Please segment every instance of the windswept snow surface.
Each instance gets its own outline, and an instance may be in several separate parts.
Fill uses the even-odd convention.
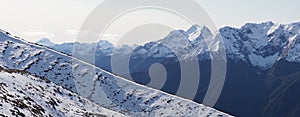
[[[0,55],[0,65],[5,68],[23,70],[29,72],[38,76],[46,78],[55,83],[73,91],[84,97],[85,97],[101,106],[120,113],[131,116],[226,116],[224,117],[231,116],[209,107],[172,95],[137,84],[107,72],[90,64],[81,61],[65,54],[63,54],[45,47],[39,46],[13,37],[6,32],[0,32],[0,51],[2,52]]]
[[[53,83],[46,79],[38,78],[27,73],[22,71],[10,70],[5,70],[1,69],[0,74],[0,116],[41,116],[45,117],[56,116],[56,117],[60,116],[107,116],[111,117],[113,116],[120,117],[125,115],[123,115],[101,107],[82,97]]]

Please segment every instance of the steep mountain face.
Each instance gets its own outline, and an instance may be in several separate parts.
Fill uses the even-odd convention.
[[[58,116],[116,116],[120,117],[124,115],[118,113],[104,108],[80,96],[55,84],[48,80],[41,78],[36,77],[27,72],[23,71],[13,70],[7,70],[0,67],[0,111],[0,116],[41,116],[45,117]]]
[[[226,81],[220,97],[215,107],[226,112],[229,112],[239,116],[286,116],[290,115],[299,116],[296,104],[298,104],[297,100],[289,97],[297,97],[295,87],[299,86],[297,83],[300,61],[300,23],[282,24],[276,24],[272,22],[265,22],[260,24],[248,23],[240,28],[225,27],[220,29],[216,35],[213,35],[211,31],[206,27],[195,25],[186,31],[180,30],[173,31],[163,39],[154,42],[150,42],[140,46],[132,48],[122,52],[122,48],[111,47],[112,50],[110,54],[101,53],[100,49],[96,52],[96,61],[88,61],[109,71],[112,71],[110,62],[115,62],[119,63],[129,58],[129,68],[130,74],[117,73],[120,75],[126,77],[130,75],[134,81],[145,85],[152,81],[148,72],[152,64],[159,63],[163,65],[166,69],[168,78],[166,82],[162,88],[154,87],[172,94],[176,93],[178,89],[180,81],[180,66],[179,62],[185,62],[193,60],[198,60],[200,69],[201,81],[194,101],[201,103],[208,88],[211,75],[211,67],[212,61],[211,52],[218,51],[222,51],[226,50],[227,66]],[[111,61],[111,57],[118,58],[116,61]],[[103,46],[94,46],[96,48],[103,48]],[[285,87],[284,91],[280,88]],[[284,93],[288,91],[291,93]],[[276,110],[278,113],[273,112]]]
[[[271,90],[267,105],[265,107],[262,113],[265,116],[299,116],[300,112],[299,106],[300,102],[299,100],[300,98],[298,91],[300,84],[300,64],[298,64],[292,63],[286,60],[280,60],[274,65],[272,67],[266,74],[266,75],[267,80],[266,81]]]
[[[285,25],[280,25],[270,22],[259,24],[247,24],[240,29],[238,29],[227,27],[220,29],[221,34],[225,38],[224,41],[227,51],[229,57],[234,59],[238,58],[245,59],[244,61],[248,61],[253,66],[262,69],[269,69],[276,62],[281,59],[286,60],[290,62],[299,62],[299,55],[294,53],[300,49],[298,49],[299,41],[299,33],[300,23],[296,23]]]
[[[5,32],[0,32],[0,49],[1,53],[0,58],[0,65],[7,69],[13,69],[26,71],[37,76],[46,78],[55,83],[77,93],[82,96],[101,106],[126,115],[133,116],[188,116],[231,116],[206,106],[172,95],[137,84],[120,77],[112,74],[92,65],[67,55],[42,46],[36,45],[14,37]]]

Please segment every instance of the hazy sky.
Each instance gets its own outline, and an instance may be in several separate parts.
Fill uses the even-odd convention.
[[[67,42],[75,40],[77,31],[85,19],[92,10],[102,2],[102,0],[0,0],[0,29],[2,29],[10,32],[14,35],[19,36],[33,42],[44,37],[48,38],[57,43]],[[254,22],[273,21],[276,23],[289,23],[297,21],[300,21],[300,17],[299,13],[300,9],[299,5],[300,1],[298,0],[253,0],[249,1],[239,0],[199,0],[202,7],[206,10],[213,20],[217,27],[230,26],[239,27],[247,22]],[[116,7],[119,5],[111,6],[112,7]],[[115,35],[107,35],[108,37]],[[193,12],[198,13],[195,11],[190,11]]]

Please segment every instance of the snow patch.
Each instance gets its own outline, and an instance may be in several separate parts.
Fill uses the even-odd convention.
[[[278,57],[278,53],[274,54],[273,56],[263,57],[259,55],[257,55],[253,53],[252,53],[248,56],[250,61],[252,65],[263,69],[267,69],[271,67],[276,61]]]

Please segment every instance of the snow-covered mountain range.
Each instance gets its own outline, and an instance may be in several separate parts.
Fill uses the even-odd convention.
[[[162,40],[146,43],[145,45],[130,47],[126,46],[120,47],[116,47],[107,41],[101,40],[98,45],[96,44],[92,44],[86,50],[96,50],[97,54],[103,56],[110,56],[113,54],[134,54],[130,56],[138,55],[143,58],[152,57],[156,58],[163,57],[176,57],[184,59],[188,59],[192,57],[198,56],[198,59],[210,59],[209,52],[216,51],[226,51],[227,58],[231,58],[237,61],[241,60],[248,63],[254,67],[264,70],[269,68],[277,61],[283,59],[292,62],[300,62],[300,40],[300,23],[282,24],[276,24],[271,22],[258,23],[260,24],[252,23],[248,23],[240,28],[226,27],[219,29],[218,33],[214,35],[207,27],[195,25],[186,31],[178,30],[173,31]],[[48,46],[57,50],[72,54],[73,46],[69,48],[70,43],[65,44],[60,44]],[[37,42],[46,46],[52,43],[51,41],[47,44]],[[86,47],[86,44],[82,44],[83,47]],[[80,43],[73,43],[78,45]],[[133,51],[135,53],[129,53]]]
[[[100,106],[125,115],[132,116],[231,116],[214,109],[183,98],[172,95],[150,88],[146,87],[112,74],[93,65],[82,61],[78,59],[43,46],[28,42],[19,38],[11,36],[8,32],[2,31],[0,33],[0,65],[5,69],[11,69],[29,72],[31,74],[36,76],[45,78],[52,82],[78,94],[92,101]],[[7,79],[13,77],[14,74],[12,75],[5,73],[1,73],[5,82],[11,83],[14,82]],[[19,82],[24,81],[26,88],[26,82],[31,82],[22,80],[22,78],[26,78],[27,76],[17,75],[15,77],[21,77]],[[43,82],[36,82],[37,86],[47,84]],[[13,89],[12,85],[8,85],[9,89]],[[28,76],[31,80],[36,78]]]
[[[220,30],[220,31],[224,38],[224,43],[226,47],[226,51],[230,57],[235,58],[240,58],[250,62],[254,66],[266,69],[270,68],[275,62],[281,59],[284,59],[291,62],[300,62],[299,54],[300,27],[300,23],[295,23],[283,25],[281,24],[275,24],[271,22],[266,22],[259,24],[252,24],[250,23],[245,25],[239,29],[232,28],[226,27]]]

